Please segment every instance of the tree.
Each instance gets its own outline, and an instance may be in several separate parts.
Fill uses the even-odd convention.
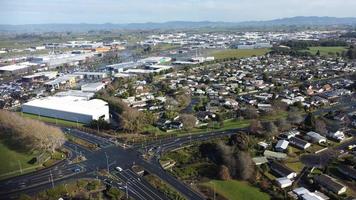
[[[27,152],[31,152],[37,150],[41,152],[47,151],[50,152],[54,152],[58,148],[63,145],[66,139],[63,133],[60,129],[56,127],[50,126],[42,122],[36,120],[24,118],[19,115],[18,114],[3,110],[0,110],[0,134],[1,138],[6,138],[6,142],[9,143],[8,146],[17,150]]]
[[[253,162],[249,153],[244,151],[239,151],[234,154],[234,156],[236,161],[235,165],[236,169],[236,178],[240,179],[241,180],[247,180],[251,178],[254,173],[254,166]]]
[[[179,119],[183,125],[183,128],[186,130],[190,130],[194,128],[197,122],[197,118],[193,115],[189,114],[184,114],[180,115]]]
[[[288,112],[287,120],[293,124],[300,124],[304,120],[301,114],[296,112]]]
[[[304,122],[305,126],[312,128],[316,127],[315,126],[315,122],[316,118],[314,114],[312,113],[308,113],[308,114],[305,119]]]
[[[146,124],[144,122],[142,113],[141,113],[135,109],[131,108],[129,108],[122,112],[122,113],[120,116],[120,122],[123,128],[128,131],[136,133],[141,131]]]
[[[316,56],[320,57],[320,50],[317,50],[316,55]]]
[[[106,196],[110,197],[109,198],[109,199],[114,200],[119,200],[123,197],[123,193],[119,190],[117,188],[111,187],[111,188],[105,191]]]
[[[327,132],[327,130],[326,125],[324,121],[320,119],[316,119],[314,125],[315,123],[314,127],[315,125],[315,131],[321,134],[325,135]]]
[[[261,122],[258,120],[252,120],[249,127],[249,132],[256,135],[260,135],[263,129]]]
[[[110,129],[110,124],[105,120],[101,118],[97,120],[92,120],[89,125],[90,128],[95,129],[101,129],[106,130]]]
[[[283,118],[279,118],[281,119],[278,119],[275,123],[279,130],[281,131],[285,131],[290,129],[291,128],[291,124],[285,119]]]
[[[270,137],[271,136],[273,137],[274,136],[278,133],[278,129],[273,122],[269,121],[268,122],[264,122],[263,125],[264,130],[266,134],[266,136]]]
[[[231,180],[230,172],[228,167],[224,165],[220,165],[218,174],[218,178],[222,180]]]
[[[258,114],[256,109],[252,107],[248,107],[245,109],[240,111],[242,111],[242,116],[246,119],[254,119],[258,118],[259,115]]]
[[[229,140],[229,144],[233,146],[234,145],[236,145],[240,150],[244,151],[248,149],[249,139],[246,133],[244,133],[240,132],[240,133],[235,134],[230,137]]]

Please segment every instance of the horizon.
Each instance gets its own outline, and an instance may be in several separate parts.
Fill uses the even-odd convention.
[[[141,0],[131,1],[125,0],[121,1],[107,0],[100,1],[92,0],[78,0],[74,1],[66,0],[55,0],[51,1],[39,0],[27,0],[23,1],[19,0],[5,1],[0,0],[0,24],[5,25],[57,24],[120,24],[143,23],[160,23],[176,21],[201,22],[207,21],[212,22],[228,22],[235,23],[249,21],[264,21],[302,16],[314,16],[321,17],[325,16],[343,18],[356,17],[354,10],[356,6],[356,2],[351,0],[341,0],[336,2],[331,0],[315,0],[311,2],[307,0],[291,0],[287,2],[283,0],[272,0],[267,2],[262,0],[249,1],[245,0],[221,0],[223,1],[211,0],[206,1],[200,0],[169,1],[159,0],[154,0],[149,2]]]

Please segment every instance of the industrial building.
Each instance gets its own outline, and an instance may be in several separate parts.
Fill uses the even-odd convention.
[[[9,75],[13,75],[22,74],[31,73],[33,68],[38,64],[36,64],[28,62],[21,62],[23,63],[12,64],[14,65],[9,65],[1,67],[0,68],[0,74]]]
[[[49,117],[71,121],[75,122],[88,124],[93,120],[97,120],[101,118],[109,122],[109,108],[107,102],[97,99],[87,100],[86,98],[70,96],[66,96],[62,97],[58,96],[46,97],[48,98],[36,99],[26,103],[22,105],[22,112],[36,115]]]
[[[25,82],[31,83],[36,82],[42,82],[44,81],[53,79],[57,77],[58,73],[57,71],[48,71],[44,72],[40,72],[25,76],[22,77],[22,81]]]
[[[84,79],[88,79],[93,80],[103,79],[107,77],[107,74],[103,72],[76,72],[73,74],[78,75],[83,75],[84,77]]]
[[[105,88],[105,83],[99,82],[95,83],[89,83],[81,86],[81,91],[86,92],[96,92],[104,88]]]

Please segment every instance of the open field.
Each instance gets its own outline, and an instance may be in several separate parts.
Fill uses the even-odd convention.
[[[252,200],[266,200],[270,199],[269,195],[260,191],[259,189],[254,187],[250,185],[246,182],[233,180],[227,181],[213,180],[203,184],[213,190],[215,189],[217,193],[221,195],[230,200],[243,200],[247,199]]]
[[[212,54],[210,55],[215,57],[215,59],[219,59],[236,58],[240,58],[256,56],[260,56],[265,54],[270,51],[268,50],[270,49],[264,48],[262,49],[233,49],[218,51],[211,53]]]
[[[0,178],[1,180],[1,175],[11,172],[15,171],[20,170],[20,165],[23,169],[31,167],[36,167],[36,164],[29,164],[28,162],[32,159],[37,156],[37,154],[33,154],[21,153],[8,148],[0,139],[0,157],[2,161],[0,164]]]
[[[340,53],[340,54],[344,51],[346,51],[346,48],[341,46],[339,47],[323,47],[319,46],[321,47],[309,47],[309,50],[303,50],[309,52],[314,55],[316,54],[318,50],[320,51],[320,55],[322,56],[335,55],[336,53]]]
[[[79,127],[84,126],[84,124],[71,121],[64,120],[60,119],[57,119],[49,117],[40,116],[32,114],[26,113],[19,113],[24,117],[25,117],[33,119],[42,121],[48,123],[56,124],[64,126],[73,127]]]

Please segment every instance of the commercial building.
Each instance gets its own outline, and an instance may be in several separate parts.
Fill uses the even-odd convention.
[[[57,71],[48,71],[44,72],[41,72],[35,73],[31,75],[23,76],[22,79],[23,82],[27,82],[31,83],[36,82],[42,82],[44,81],[53,79],[57,77],[58,73]]]
[[[25,74],[28,73],[32,72],[32,70],[37,64],[32,63],[28,62],[21,62],[23,63],[19,63],[11,65],[4,66],[0,67],[0,74],[9,75]]]
[[[36,115],[49,117],[71,121],[88,124],[93,120],[97,120],[101,118],[105,120],[109,121],[109,108],[107,102],[97,99],[87,100],[86,98],[70,96],[66,96],[62,97],[58,96],[46,97],[48,98],[36,99],[26,103],[22,105],[22,112],[28,113]]]
[[[81,91],[86,92],[96,92],[104,88],[105,87],[105,83],[99,82],[95,83],[89,83],[81,86]]]
[[[107,77],[107,74],[103,72],[76,72],[73,74],[78,75],[83,75],[84,77],[84,79],[96,80],[103,79]]]

